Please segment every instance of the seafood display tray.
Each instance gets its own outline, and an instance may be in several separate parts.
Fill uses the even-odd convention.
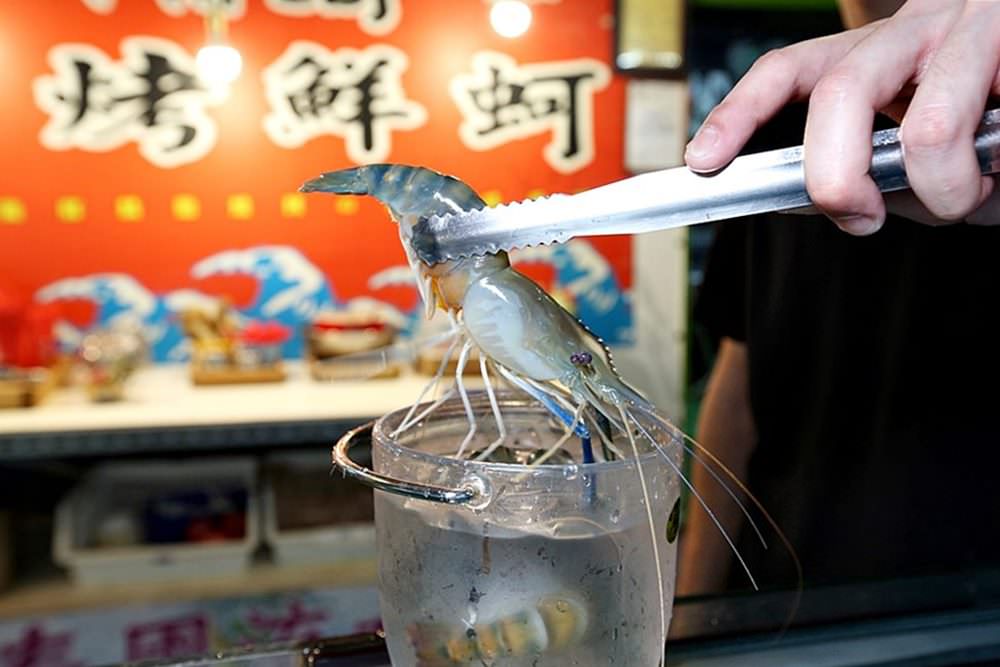
[[[447,350],[445,346],[435,346],[420,352],[417,356],[415,363],[416,372],[422,375],[433,377],[437,372]],[[473,350],[470,354],[463,375],[473,377],[480,375],[479,356],[478,350]],[[458,362],[458,352],[454,351],[445,367],[444,376],[449,377],[454,376],[457,370]]]
[[[41,403],[56,386],[56,379],[54,371],[46,369],[41,371],[34,377],[21,377],[0,379],[0,408],[24,408],[36,406]]]
[[[287,376],[283,368],[280,364],[256,368],[247,368],[236,366],[217,366],[198,364],[191,364],[191,378],[193,383],[198,386],[213,385],[283,382]]]
[[[340,380],[361,380],[394,378],[399,377],[402,371],[399,365],[384,365],[378,362],[372,362],[365,360],[358,361],[347,357],[342,358],[334,357],[322,359],[311,356],[307,357],[311,379],[321,382],[328,382]]]
[[[282,364],[289,378],[284,382],[239,385],[193,386],[188,364],[165,364],[140,368],[129,381],[123,401],[96,406],[84,392],[75,388],[57,389],[45,402],[31,409],[0,410],[0,461],[115,455],[133,453],[275,448],[313,443],[334,443],[348,428],[411,403],[430,378],[405,369],[398,377],[381,380],[318,382],[311,378],[305,362],[287,361]],[[472,376],[466,382],[470,389],[482,386],[480,378]]]

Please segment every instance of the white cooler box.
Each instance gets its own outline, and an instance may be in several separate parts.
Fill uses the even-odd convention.
[[[375,558],[375,534],[373,520],[373,498],[371,489],[332,471],[328,449],[275,453],[267,459],[263,476],[263,505],[264,539],[271,546],[275,562],[280,565],[325,565]]]
[[[57,508],[53,549],[56,562],[68,568],[75,582],[90,586],[139,582],[154,582],[217,578],[240,574],[249,567],[253,552],[259,544],[259,513],[256,489],[256,464],[252,458],[233,457],[222,459],[196,459],[177,462],[160,460],[107,464],[94,469],[85,480],[66,497]],[[220,510],[239,506],[235,499],[245,501],[242,537],[215,541],[146,543],[147,525],[143,523],[144,510],[153,499],[158,499],[157,512],[162,517],[164,497],[177,494],[207,495]],[[183,502],[172,502],[178,516],[183,516]]]

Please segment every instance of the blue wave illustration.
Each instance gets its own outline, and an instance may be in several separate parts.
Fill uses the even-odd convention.
[[[197,261],[189,273],[196,279],[227,275],[246,275],[258,284],[251,304],[237,311],[240,318],[280,322],[294,332],[282,351],[285,358],[302,358],[305,326],[320,312],[360,309],[377,312],[400,329],[403,336],[411,336],[423,326],[423,307],[419,302],[404,312],[374,297],[361,297],[345,301],[338,298],[326,275],[299,250],[290,246],[273,245],[221,251]],[[130,275],[119,273],[101,273],[61,279],[42,287],[34,296],[40,303],[83,298],[96,306],[95,327],[109,327],[125,320],[143,325],[154,362],[179,362],[188,359],[190,351],[177,317],[185,308],[214,304],[216,298],[193,289],[180,289],[157,295]],[[514,255],[515,262],[550,264],[555,272],[555,287],[572,296],[577,316],[597,334],[613,345],[630,343],[634,340],[630,295],[622,290],[606,260],[587,242],[576,240],[566,245],[523,250]],[[415,285],[408,267],[400,266],[382,270],[367,281],[373,294],[386,287]],[[57,327],[57,341],[67,349],[74,349],[89,327],[80,328],[63,321]]]

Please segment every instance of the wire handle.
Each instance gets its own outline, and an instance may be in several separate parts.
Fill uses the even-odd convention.
[[[332,451],[332,463],[345,473],[360,482],[372,488],[403,496],[453,505],[468,504],[485,494],[486,487],[479,478],[473,477],[468,478],[466,487],[452,489],[402,480],[375,472],[352,460],[349,455],[349,449],[363,439],[370,444],[373,430],[376,422],[372,421],[349,431],[337,442]]]

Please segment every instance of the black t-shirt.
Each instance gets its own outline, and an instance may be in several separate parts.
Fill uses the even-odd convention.
[[[850,237],[825,218],[773,215],[720,224],[695,307],[695,322],[714,335],[744,341],[748,346],[751,402],[759,440],[750,462],[748,485],[786,532],[802,559],[807,584],[961,569],[987,563],[1000,566],[1000,492],[994,489],[1000,462],[1000,227],[954,226],[932,227],[890,218],[882,230],[869,237]],[[749,152],[801,143],[805,109],[793,106],[755,137]],[[795,581],[777,546],[764,553],[749,546],[750,531],[744,530],[740,542],[763,585],[787,586]],[[745,588],[747,580],[735,572],[732,585]]]

